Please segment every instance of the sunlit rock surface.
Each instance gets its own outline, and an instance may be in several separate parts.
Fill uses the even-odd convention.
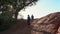
[[[39,19],[34,20],[31,25],[32,25],[32,29],[31,34],[60,34],[60,26],[59,28],[60,24],[60,12],[55,12],[57,13],[52,13],[46,16]]]

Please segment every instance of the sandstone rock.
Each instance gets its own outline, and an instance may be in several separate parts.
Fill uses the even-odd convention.
[[[32,29],[32,34],[34,33],[37,34],[60,34],[60,26],[59,28],[60,24],[60,12],[55,12],[57,13],[52,13],[46,16],[39,19],[33,21],[31,25],[33,26]],[[34,31],[36,32],[33,32]]]

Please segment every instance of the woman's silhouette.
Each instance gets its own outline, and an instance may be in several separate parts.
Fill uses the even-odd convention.
[[[28,14],[27,20],[27,24],[30,25],[30,16]]]

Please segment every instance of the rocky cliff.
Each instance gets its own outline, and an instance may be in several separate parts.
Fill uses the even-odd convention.
[[[32,25],[32,32],[31,30],[32,33],[30,34],[60,34],[60,12],[55,12],[57,13],[52,13],[46,16],[39,19],[33,21],[31,25]]]

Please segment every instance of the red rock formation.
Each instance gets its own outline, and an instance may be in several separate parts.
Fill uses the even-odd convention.
[[[57,13],[52,13],[46,16],[41,18],[34,21],[33,21],[31,25],[32,25],[32,33],[30,34],[60,34],[60,26],[59,28],[60,24],[60,12],[55,12]]]

